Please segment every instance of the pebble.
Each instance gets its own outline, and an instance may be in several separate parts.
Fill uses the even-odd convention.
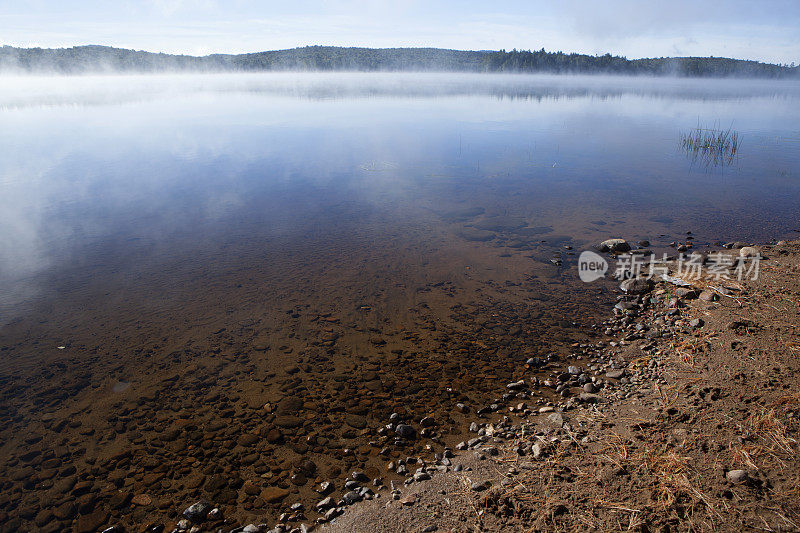
[[[415,439],[416,434],[416,430],[412,426],[405,424],[398,424],[395,429],[395,433],[402,438],[409,440]]]
[[[321,483],[317,489],[315,489],[316,491],[317,492],[323,495],[327,495],[333,491],[335,487],[333,483],[329,481],[326,481]]]
[[[729,482],[735,484],[739,484],[745,482],[748,478],[748,474],[746,470],[736,469],[738,470],[731,470],[726,473],[726,477]]]
[[[625,280],[620,283],[620,289],[626,293],[635,295],[647,293],[653,289],[654,285],[652,280],[645,278],[638,277]]]
[[[715,301],[719,299],[718,295],[713,291],[709,289],[705,289],[699,294],[699,299],[707,302],[711,302]]]
[[[335,502],[332,497],[329,496],[317,503],[316,507],[318,511],[323,511],[330,508],[335,506]]]
[[[510,383],[506,385],[507,388],[511,390],[517,390],[525,388],[525,381],[523,380],[518,380],[520,381]]]
[[[555,412],[547,415],[547,421],[554,426],[559,427],[563,427],[565,421],[564,417],[561,413]]]
[[[478,492],[484,491],[488,489],[491,485],[492,484],[488,481],[484,481],[480,482],[476,482],[471,485],[471,490]]]
[[[675,290],[675,295],[679,298],[687,299],[689,300],[698,298],[698,293],[695,289],[684,287],[680,287]]]
[[[186,508],[182,513],[185,518],[194,522],[198,522],[204,520],[207,514],[211,509],[211,504],[203,499]]]
[[[415,504],[416,502],[416,496],[414,495],[410,495],[401,499],[400,502],[403,506],[411,506]]]
[[[351,491],[343,495],[342,499],[342,503],[346,505],[351,505],[360,501],[364,498],[359,492],[355,491]]]

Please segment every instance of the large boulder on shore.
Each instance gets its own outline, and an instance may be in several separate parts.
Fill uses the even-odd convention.
[[[599,251],[604,252],[608,252],[621,253],[626,252],[631,250],[630,244],[624,239],[615,238],[613,239],[608,239],[600,243],[597,247]]]

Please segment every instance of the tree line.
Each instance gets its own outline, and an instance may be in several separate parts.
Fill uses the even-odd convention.
[[[716,57],[668,57],[630,60],[624,57],[609,54],[599,55],[526,50],[466,51],[431,48],[391,48],[387,49],[317,46],[243,54],[214,54],[202,57],[156,53],[101,46],[91,45],[57,49],[0,47],[0,72],[80,74],[103,72],[227,71],[335,71],[339,70],[362,71],[417,71],[591,73],[697,77],[744,77],[781,78],[798,77],[800,67]]]

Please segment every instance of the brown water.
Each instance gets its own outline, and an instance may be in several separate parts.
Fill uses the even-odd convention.
[[[74,515],[130,524],[161,520],[201,496],[222,504],[239,520],[273,519],[294,500],[314,501],[313,484],[361,469],[376,478],[390,459],[437,450],[460,439],[472,415],[455,411],[457,401],[475,410],[497,398],[508,381],[525,376],[524,360],[549,353],[570,354],[570,344],[587,340],[588,326],[607,315],[611,283],[581,284],[572,254],[606,238],[649,239],[658,247],[694,232],[696,247],[717,240],[755,240],[786,236],[799,226],[800,173],[799,88],[785,83],[621,80],[586,78],[411,75],[252,75],[14,81],[0,90],[0,279],[1,511],[11,526],[69,524]],[[679,134],[699,123],[736,128],[744,141],[731,165],[707,168],[679,151]],[[394,411],[413,423],[430,414],[438,421],[433,437],[399,444],[377,432]],[[265,502],[271,486],[289,490],[281,503]],[[123,495],[146,495],[153,502],[130,506]]]

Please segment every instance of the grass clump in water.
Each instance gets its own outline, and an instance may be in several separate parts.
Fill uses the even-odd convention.
[[[703,128],[699,125],[688,132],[681,133],[680,140],[681,149],[693,160],[700,160],[708,166],[731,165],[737,154],[741,143],[739,133],[730,128],[723,130],[716,127],[712,128]]]

